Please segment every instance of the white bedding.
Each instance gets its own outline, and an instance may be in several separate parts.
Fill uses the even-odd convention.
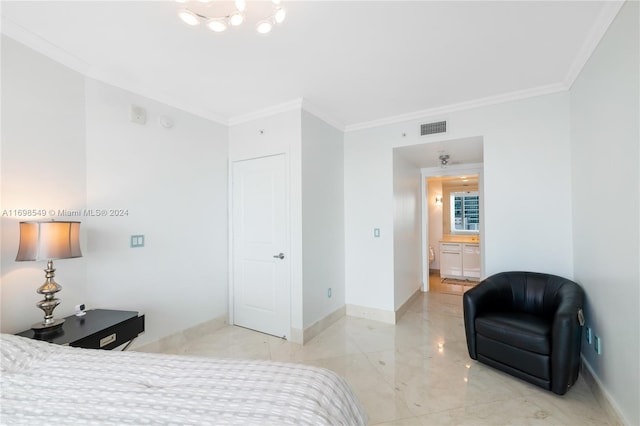
[[[52,425],[86,425],[93,424],[136,425],[159,424],[192,425],[252,424],[338,425],[364,425],[367,420],[365,412],[344,380],[331,371],[310,366],[274,362],[207,358],[148,353],[93,350],[64,347],[2,333],[0,337],[1,364],[0,379],[1,404],[0,419],[1,424]]]

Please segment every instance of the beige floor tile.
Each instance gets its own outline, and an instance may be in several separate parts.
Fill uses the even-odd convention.
[[[596,416],[586,415],[578,411],[567,412],[566,408],[562,408],[562,404],[559,399],[553,404],[545,404],[540,401],[526,397],[517,397],[506,400],[484,404],[472,405],[422,416],[418,418],[424,425],[525,425],[604,425],[608,424],[602,416]]]
[[[406,402],[394,388],[385,381],[383,375],[379,373],[364,354],[359,354],[327,359],[322,359],[306,362],[309,364],[329,369],[341,375],[353,388],[368,414],[371,424],[390,421],[411,416],[413,415],[407,406]]]
[[[607,419],[585,382],[580,378],[564,397],[556,395],[470,359],[467,352],[461,296],[434,292],[424,294],[412,303],[395,326],[358,318],[344,317],[303,346],[271,336],[238,327],[226,326],[206,335],[175,341],[175,347],[168,347],[163,351],[171,353],[230,358],[261,359],[309,364],[333,370],[346,379],[368,412],[371,425],[419,426],[426,425],[586,425],[607,424]]]

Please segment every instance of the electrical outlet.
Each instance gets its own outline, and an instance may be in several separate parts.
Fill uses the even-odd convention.
[[[331,298],[332,296],[332,288],[328,288],[327,295],[328,298]]]
[[[602,353],[602,344],[601,340],[599,336],[595,336],[595,343],[594,347],[595,351],[598,355],[601,355]]]
[[[593,337],[592,328],[588,326],[585,328],[586,332],[586,341],[590,346],[593,342]]]

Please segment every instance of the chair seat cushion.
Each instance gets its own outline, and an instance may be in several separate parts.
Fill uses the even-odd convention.
[[[527,313],[513,312],[499,312],[495,313],[486,314],[476,317],[475,324],[477,333],[494,340],[525,350],[549,356],[551,343],[550,341],[552,322],[541,317]]]

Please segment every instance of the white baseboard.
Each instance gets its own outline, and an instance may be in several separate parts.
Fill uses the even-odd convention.
[[[408,307],[414,300],[422,295],[422,290],[419,286],[415,291],[395,312],[373,308],[354,305],[346,305],[346,315],[348,316],[372,320],[389,324],[396,324],[401,317],[407,311]]]
[[[302,345],[304,342],[304,330],[295,328],[291,328],[290,331],[290,335],[287,340],[290,342]]]
[[[419,287],[395,312],[354,305],[347,305],[341,307],[302,330],[292,328],[289,341],[300,344],[305,344],[345,315],[353,317],[363,318],[390,324],[395,324],[406,311],[409,305],[423,293]],[[217,318],[140,346],[132,345],[133,349],[145,352],[162,352],[170,348],[174,348],[204,334],[213,332],[227,325],[227,314]]]
[[[205,334],[214,332],[228,324],[226,315],[217,318],[151,342],[138,346],[132,345],[132,349],[144,352],[163,352],[167,350],[186,343]],[[294,343],[303,344],[307,342],[341,318],[345,316],[346,307],[342,306],[323,318],[303,330],[291,328],[291,335],[288,340]]]
[[[611,424],[621,426],[630,424],[624,417],[614,401],[604,387],[585,358],[581,355],[581,373],[596,399],[604,410]]]
[[[346,306],[342,306],[334,311],[323,318],[317,321],[308,327],[304,329],[302,337],[302,344],[306,343],[326,329],[337,321],[341,318],[345,316],[346,312]]]
[[[405,314],[408,309],[409,305],[414,302],[417,298],[422,296],[422,289],[420,285],[411,296],[396,310],[395,315],[395,323],[397,323],[400,318]]]
[[[348,316],[372,320],[389,324],[396,324],[396,315],[394,311],[389,311],[373,308],[355,305],[346,304],[346,315]]]

